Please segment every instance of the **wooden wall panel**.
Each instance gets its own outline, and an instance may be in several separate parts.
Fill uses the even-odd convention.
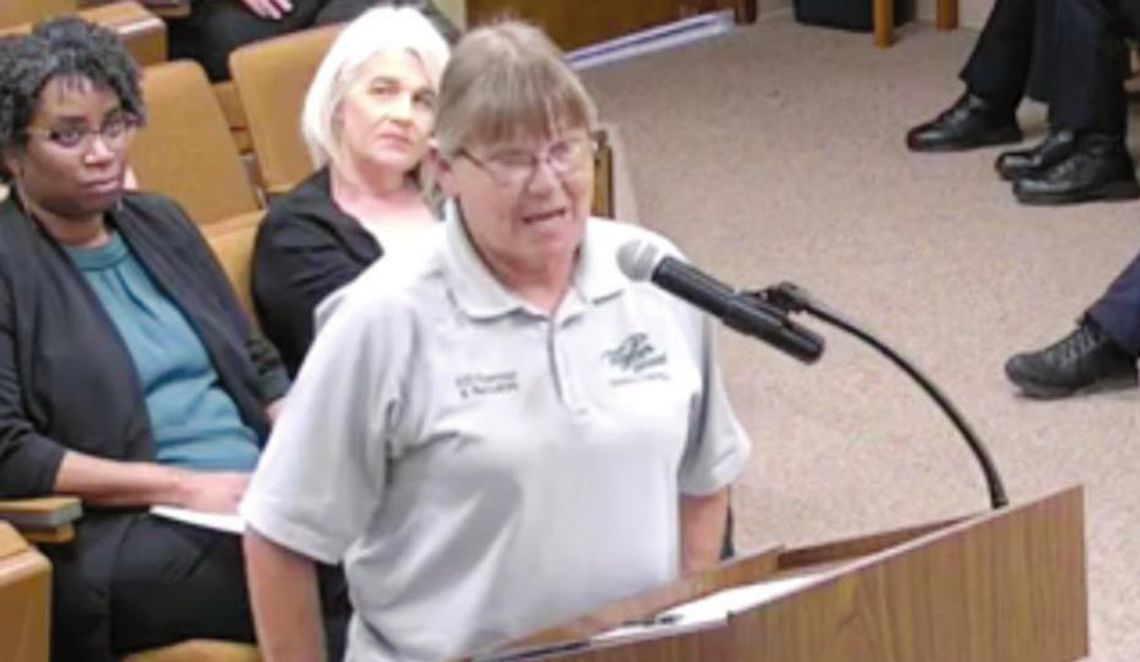
[[[701,13],[725,9],[733,10],[739,22],[754,18],[756,0],[628,0],[621,2],[580,2],[572,0],[466,0],[466,14],[469,27],[503,15],[512,15],[532,21],[542,27],[561,48],[570,50],[597,43]]]

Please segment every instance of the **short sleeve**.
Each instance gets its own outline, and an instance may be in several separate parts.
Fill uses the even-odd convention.
[[[716,492],[732,483],[744,469],[751,452],[751,444],[734,413],[725,390],[717,359],[714,339],[709,319],[701,314],[699,323],[700,333],[700,359],[703,387],[700,394],[692,403],[689,436],[679,475],[679,489],[684,495],[701,496]]]
[[[375,509],[381,504],[387,472],[387,439],[399,416],[401,372],[411,339],[399,330],[401,316],[387,309],[383,315],[374,314],[379,305],[354,305],[350,302],[331,319],[318,337],[289,394],[239,510],[253,530],[297,552],[326,563],[339,562],[348,546],[363,533]]]

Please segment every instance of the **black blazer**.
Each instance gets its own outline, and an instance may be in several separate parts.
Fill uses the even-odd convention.
[[[316,172],[290,192],[275,201],[259,229],[255,246],[252,271],[253,298],[262,329],[279,350],[289,375],[295,375],[312,341],[314,333],[313,315],[316,307],[329,294],[350,282],[383,254],[382,248],[373,236],[354,218],[337,207],[331,196],[329,171],[325,168]]]
[[[0,207],[0,498],[51,495],[61,459],[68,449],[120,461],[155,461],[152,431],[140,382],[126,346],[93,290],[60,246],[26,214],[14,192]],[[289,382],[275,350],[254,334],[214,257],[194,225],[175,204],[158,196],[130,193],[107,218],[117,230],[166,295],[178,305],[202,340],[224,389],[232,397],[242,417],[264,443],[269,426],[263,407],[286,392]],[[127,528],[143,509],[88,510],[78,524],[74,543],[43,548],[52,559],[55,608],[84,614],[84,623],[67,632],[53,634],[54,641],[86,641],[93,650],[110,650],[108,589],[117,549]]]

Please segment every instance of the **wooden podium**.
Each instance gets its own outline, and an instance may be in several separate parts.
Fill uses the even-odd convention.
[[[762,551],[639,597],[610,604],[570,624],[543,631],[474,659],[481,660],[557,660],[566,662],[1063,662],[1088,656],[1087,598],[1083,518],[1083,490],[1078,486],[1038,500],[971,517],[801,549]],[[622,624],[648,619],[666,609],[724,589],[799,576],[798,588],[711,625],[687,628],[670,625],[650,626],[625,639],[595,641],[592,637]]]

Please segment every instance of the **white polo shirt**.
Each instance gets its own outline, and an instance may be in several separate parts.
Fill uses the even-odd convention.
[[[291,549],[326,562],[345,561],[354,610],[347,660],[431,661],[463,655],[574,617],[603,603],[673,581],[679,574],[679,496],[708,494],[727,486],[741,471],[751,449],[726,399],[714,358],[708,320],[696,310],[648,284],[630,282],[616,266],[616,250],[630,238],[648,239],[675,253],[668,241],[634,226],[590,219],[571,288],[552,317],[515,297],[495,280],[473,249],[460,222],[452,216],[420,248],[382,259],[321,308],[325,323],[307,357],[242,503],[241,512],[255,530]]]

